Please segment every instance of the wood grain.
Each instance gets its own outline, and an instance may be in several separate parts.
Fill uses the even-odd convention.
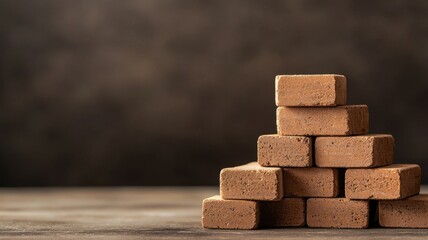
[[[60,238],[73,239],[206,239],[246,238],[251,239],[282,239],[286,237],[301,239],[311,239],[316,237],[322,239],[341,239],[345,238],[362,239],[428,239],[428,229],[392,229],[340,230],[299,228],[269,229],[250,231],[212,230],[201,228],[200,222],[201,206],[202,199],[218,193],[218,188],[207,187],[159,188],[143,187],[139,188],[53,188],[31,189],[0,189],[0,239],[56,239]],[[428,193],[428,188],[424,187],[423,191]]]

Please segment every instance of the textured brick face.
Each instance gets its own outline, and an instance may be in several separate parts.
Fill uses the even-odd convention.
[[[291,197],[337,197],[340,192],[339,187],[339,174],[337,169],[323,168],[283,168],[284,190],[284,195]]]
[[[258,163],[262,166],[296,167],[308,167],[312,166],[312,140],[310,137],[296,136],[267,135],[266,135],[263,135],[259,137],[257,144],[258,148]]]
[[[261,216],[260,223],[261,226],[273,226],[271,227],[280,226],[289,226],[287,227],[296,226],[305,226],[306,210],[306,200],[303,198],[284,198],[279,201],[260,202],[260,212]]]
[[[420,187],[421,170],[419,166],[414,164],[395,164],[387,166],[371,169],[347,169],[345,173],[345,197],[352,199],[402,199],[419,193]]]
[[[218,196],[213,196],[215,197],[208,198],[203,201],[202,212],[202,223],[203,227],[208,228],[235,229],[256,229],[259,224],[259,216],[260,212],[259,207],[259,203],[254,201],[238,200],[225,200]]]
[[[345,105],[347,99],[346,78],[341,75],[278,75],[275,80],[276,96],[276,102],[277,106],[328,106]]]
[[[294,135],[317,136],[349,135],[366,134],[368,133],[369,123],[369,118],[368,107],[365,105],[347,105],[349,106],[327,107],[307,107],[303,108],[287,107],[277,107],[277,126],[278,134],[283,135]]]
[[[359,200],[352,200],[344,198],[309,198],[307,201],[307,225],[310,227],[337,228],[367,228],[369,225],[370,212],[369,201]]]
[[[381,226],[386,227],[409,228],[428,228],[428,194],[422,194],[400,200],[379,201],[379,222]]]
[[[394,139],[391,135],[381,134],[376,134],[372,135],[351,136],[341,137],[317,137],[315,141],[315,153],[316,165],[319,167],[334,167],[345,168],[368,167],[377,167],[392,164],[393,160],[393,155]]]
[[[281,168],[271,167],[261,167],[256,161],[249,164],[236,167],[223,169],[220,174],[220,193],[222,198],[227,199],[237,199],[260,200],[280,200],[283,196],[283,181]]]

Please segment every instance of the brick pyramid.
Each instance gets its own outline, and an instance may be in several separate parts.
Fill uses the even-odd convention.
[[[419,194],[421,173],[420,166],[413,164],[393,164],[394,137],[387,134],[368,134],[369,122],[368,106],[364,105],[347,105],[347,86],[345,75],[280,75],[276,77],[277,134],[263,135],[258,138],[258,160],[245,165],[223,169],[220,174],[220,195],[204,199],[202,206],[202,225],[206,228],[237,229],[256,229],[260,227],[303,227],[342,228],[367,228],[371,226],[417,228],[428,228],[428,195]]]

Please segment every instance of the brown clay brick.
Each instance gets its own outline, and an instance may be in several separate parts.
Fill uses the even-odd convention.
[[[284,190],[284,196],[293,197],[336,197],[340,194],[339,187],[339,174],[337,169],[325,168],[283,168]]]
[[[218,196],[214,196],[203,200],[202,208],[202,226],[205,228],[235,229],[256,229],[259,224],[260,212],[259,207],[259,203],[254,201],[240,200],[225,200]]]
[[[256,161],[248,164],[236,167],[228,168],[223,169],[220,174],[220,193],[222,198],[227,199],[236,199],[259,200],[271,201],[280,200],[283,196],[283,181],[281,168],[271,167],[262,167]]]
[[[309,198],[307,201],[307,215],[306,219],[308,227],[337,228],[368,228],[370,215],[369,201],[361,200],[352,200],[345,198]]]
[[[346,78],[342,75],[278,75],[275,80],[276,94],[276,102],[277,106],[328,106],[345,105],[347,99]]]
[[[258,147],[258,162],[261,166],[298,167],[308,167],[312,166],[312,140],[310,137],[298,136],[284,136],[274,134],[270,135],[264,135],[260,136],[257,143]]]
[[[345,197],[352,199],[376,199],[380,200],[385,199],[402,199],[419,193],[420,188],[421,170],[419,166],[414,164],[394,164],[388,166],[370,169],[347,169],[345,173]]]
[[[393,160],[393,153],[394,139],[391,135],[381,134],[376,134],[372,135],[351,136],[331,137],[317,137],[315,141],[315,162],[318,167],[354,168],[359,167],[378,167],[392,164]]]
[[[422,194],[414,196],[401,200],[397,200],[379,201],[379,222],[382,227],[409,228],[428,228],[428,194]]]
[[[261,226],[275,227],[277,226],[294,227],[303,226],[305,225],[306,211],[306,200],[303,198],[284,198],[279,201],[269,201],[260,202],[260,212],[261,216],[260,223]]]
[[[277,126],[278,134],[283,135],[295,135],[318,136],[349,135],[367,134],[369,126],[369,118],[368,107],[365,105],[346,105],[348,106],[328,107],[307,107],[303,108],[289,107],[277,107]]]

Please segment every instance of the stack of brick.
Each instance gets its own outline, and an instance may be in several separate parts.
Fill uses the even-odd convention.
[[[420,188],[421,168],[414,164],[393,164],[394,137],[387,134],[368,134],[369,124],[369,114],[367,105],[347,105],[347,89],[346,78],[341,75],[281,75],[276,78],[277,134],[259,136],[257,161],[241,166],[223,169],[220,174],[220,195],[203,200],[202,225],[207,228],[238,229],[255,229],[261,227],[299,227],[303,226],[329,228],[367,228],[375,224],[386,227],[428,228],[428,195],[419,194]]]

